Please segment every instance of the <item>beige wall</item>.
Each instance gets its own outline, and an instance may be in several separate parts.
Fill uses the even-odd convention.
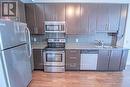
[[[126,30],[124,39],[124,43],[123,47],[128,48],[130,49],[130,5],[129,3],[128,13],[126,26]],[[130,65],[130,51],[129,51],[127,63],[127,65]]]

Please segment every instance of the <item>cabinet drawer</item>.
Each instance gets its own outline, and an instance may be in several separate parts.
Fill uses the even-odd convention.
[[[80,57],[80,50],[66,50],[66,57],[72,59],[74,59]]]
[[[81,59],[76,56],[69,56],[68,59],[73,60],[74,60]]]
[[[77,63],[67,63],[66,66],[66,70],[79,70],[80,68],[79,64]]]
[[[80,62],[80,55],[72,56],[68,56],[67,54],[66,59],[66,63],[71,63]]]

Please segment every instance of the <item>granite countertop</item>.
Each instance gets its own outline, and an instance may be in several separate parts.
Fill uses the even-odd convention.
[[[119,49],[119,50],[122,49],[130,50],[128,48],[118,47],[120,46],[115,47],[107,46],[103,48],[101,47],[99,47],[95,45],[86,44],[82,43],[66,43],[65,48],[66,49],[81,49],[85,50],[83,49],[94,50],[100,50],[100,49],[105,50],[109,50],[113,49],[111,50],[116,49],[116,50]],[[32,43],[32,49],[45,49],[47,47],[47,43],[45,42],[38,42],[36,43]]]
[[[114,47],[111,46],[99,47],[95,45],[85,44],[83,44],[79,43],[81,44],[77,43],[67,43],[65,47],[65,49],[86,49],[90,50],[88,49],[93,50],[100,50],[100,49],[105,50],[109,50],[113,49],[111,50],[116,49],[116,50],[119,49],[126,49],[128,48],[118,47],[120,46]]]
[[[32,49],[45,49],[47,47],[47,43],[45,42],[35,42],[37,43],[32,43]]]

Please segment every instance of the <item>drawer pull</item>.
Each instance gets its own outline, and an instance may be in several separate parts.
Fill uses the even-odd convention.
[[[70,57],[70,59],[77,59],[77,57]]]
[[[74,64],[70,64],[70,67],[76,67],[76,63],[72,63]]]

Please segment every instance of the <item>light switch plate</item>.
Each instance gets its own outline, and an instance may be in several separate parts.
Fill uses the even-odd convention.
[[[76,42],[79,42],[79,40],[80,39],[76,38]]]

